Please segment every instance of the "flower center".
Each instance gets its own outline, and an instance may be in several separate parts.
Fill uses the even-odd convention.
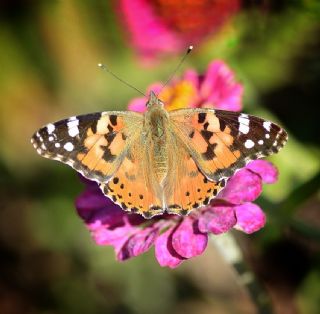
[[[196,95],[197,95],[195,87],[189,81],[185,80],[184,81],[180,81],[170,86],[166,86],[159,95],[159,97],[165,104],[165,108],[169,111],[177,109],[186,108],[190,107],[190,104],[194,102]]]
[[[166,0],[155,0],[151,2],[157,13],[169,27],[179,33],[180,36],[194,37],[194,39],[199,39],[198,36],[203,37],[220,26],[227,18],[237,11],[239,4],[239,0],[190,0],[186,1]]]

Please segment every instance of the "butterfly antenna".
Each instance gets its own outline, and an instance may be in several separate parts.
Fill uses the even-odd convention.
[[[190,45],[187,50],[186,52],[176,67],[172,73],[166,81],[162,86],[160,91],[157,95],[162,91],[164,87],[168,85],[168,84],[172,79],[177,72],[178,71],[185,60],[186,58],[193,49],[193,47],[194,46]]]
[[[99,63],[98,66],[103,70],[107,72],[113,76],[115,78],[121,82],[125,85],[133,89],[139,93],[146,97],[146,95],[141,91],[132,85],[130,84],[126,81],[122,79],[114,73],[109,69],[106,66],[106,65]]]

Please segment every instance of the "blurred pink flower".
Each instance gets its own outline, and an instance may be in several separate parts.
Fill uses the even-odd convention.
[[[176,53],[184,50],[191,44],[196,44],[200,42],[209,35],[219,30],[223,24],[239,10],[240,6],[240,0],[192,0],[188,1],[176,0],[121,0],[119,4],[119,10],[132,42],[138,53],[145,60],[152,60],[159,54]]]
[[[235,80],[234,72],[221,60],[215,60],[209,64],[208,68],[205,75],[199,75],[196,71],[192,70],[186,71],[182,78],[178,80],[174,80],[168,85],[161,90],[163,84],[159,83],[152,84],[147,90],[147,96],[151,90],[158,94],[160,99],[165,103],[167,110],[186,108],[206,107],[232,111],[240,111],[242,107],[243,86]],[[145,105],[147,101],[147,97],[140,97],[132,100],[129,104],[128,109],[134,111],[143,112],[147,109]]]
[[[261,192],[263,183],[274,183],[277,179],[277,171],[271,163],[263,160],[257,160],[250,163],[245,167],[234,174],[228,181],[227,185],[209,205],[195,210],[187,217],[166,214],[146,220],[141,215],[125,213],[120,207],[104,196],[95,182],[84,179],[86,187],[76,201],[76,209],[90,231],[95,242],[100,245],[110,245],[114,247],[117,260],[122,261],[146,252],[154,244],[156,258],[161,266],[176,267],[185,260],[203,253],[207,245],[208,234],[218,234],[226,232],[233,228],[249,233],[255,232],[264,226],[266,218],[260,207],[252,202],[257,199]],[[209,106],[221,109],[240,110],[241,106],[242,86],[235,81],[232,71],[221,61],[215,61],[209,65],[206,75],[200,76],[194,71],[187,71],[181,80],[177,80],[163,89],[160,95],[161,99],[166,103],[168,109],[174,109],[182,107],[194,107]],[[146,99],[138,98],[130,103],[129,108],[139,111],[144,111]],[[161,85],[156,83],[152,88],[156,91]]]

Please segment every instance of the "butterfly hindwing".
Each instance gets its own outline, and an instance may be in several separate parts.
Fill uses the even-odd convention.
[[[85,176],[86,178],[100,182],[105,182],[109,180],[120,165],[125,156],[131,140],[139,133],[142,126],[142,115],[135,113],[114,111],[116,112],[104,112],[78,116],[73,117],[53,123],[47,125],[37,131],[33,136],[31,141],[39,154],[44,157],[51,159],[58,160],[71,166]]]
[[[170,112],[172,128],[184,144],[186,148],[206,177],[213,181],[217,182],[222,178],[228,178],[237,170],[243,167],[251,160],[263,157],[279,151],[284,145],[287,140],[287,135],[285,131],[277,125],[273,123],[254,116],[240,113],[218,110],[200,108],[198,109],[183,109]]]
[[[173,139],[169,142],[172,146],[169,156],[169,168],[172,169],[167,175],[164,186],[164,192],[167,212],[174,214],[185,215],[189,214],[192,210],[209,204],[210,200],[215,197],[218,193],[225,185],[225,180],[223,179],[217,182],[208,180],[206,176],[202,173],[193,158],[178,138]]]
[[[116,203],[120,205],[124,210],[142,215],[146,218],[150,218],[155,215],[158,215],[164,212],[162,196],[162,190],[154,174],[154,171],[151,167],[149,145],[142,145],[144,139],[142,134],[141,137],[131,144],[128,150],[128,153],[115,173],[113,177],[108,183],[102,184],[100,186],[104,194],[111,198]]]

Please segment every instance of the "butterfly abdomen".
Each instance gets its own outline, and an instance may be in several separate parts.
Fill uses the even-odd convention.
[[[168,171],[168,165],[166,153],[167,153],[165,147],[162,147],[162,151],[154,150],[154,160],[153,162],[154,166],[154,170],[156,175],[158,179],[159,184],[161,184],[166,176]]]

